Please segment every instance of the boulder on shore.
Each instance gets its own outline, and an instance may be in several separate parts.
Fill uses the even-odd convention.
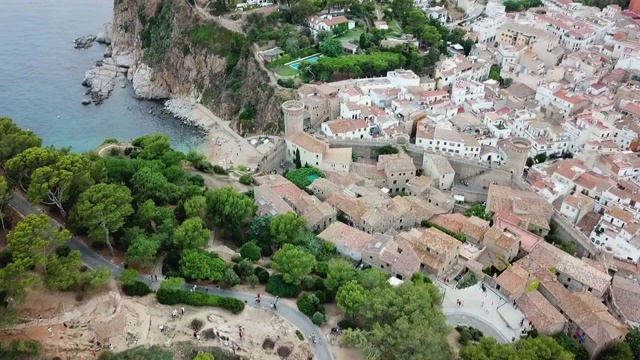
[[[109,58],[102,61],[97,61],[94,66],[89,69],[85,74],[83,85],[89,87],[91,99],[97,104],[102,103],[105,99],[109,97],[115,86],[117,76],[118,77],[123,77],[127,69],[122,67],[118,67],[113,59]]]
[[[94,42],[95,42],[97,37],[94,35],[87,35],[75,39],[74,42],[74,47],[77,49],[87,49],[92,46]]]

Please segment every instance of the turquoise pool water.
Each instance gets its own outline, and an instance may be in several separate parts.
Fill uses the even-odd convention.
[[[315,56],[317,57],[313,57],[306,60],[303,60],[312,63],[317,62],[319,58],[319,57]],[[290,65],[292,67],[296,69],[298,69],[300,64],[303,61],[300,61]]]
[[[320,177],[320,176],[316,174],[312,174],[307,176],[308,180],[312,182]]]

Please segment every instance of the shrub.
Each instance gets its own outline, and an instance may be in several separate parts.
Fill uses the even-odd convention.
[[[328,262],[317,262],[315,268],[315,274],[323,278],[326,278],[329,267]]]
[[[326,289],[322,289],[324,290],[318,290],[313,293],[317,296],[316,297],[320,300],[320,303],[325,304],[331,303],[335,300],[336,292],[332,290]]]
[[[337,323],[338,326],[343,329],[354,329],[354,330],[358,328],[356,324],[352,320],[348,319],[345,318]]]
[[[230,311],[235,314],[242,312],[245,306],[244,302],[233,298],[196,292],[192,292],[180,290],[161,289],[157,291],[156,296],[159,303],[166,305],[185,304],[195,306],[205,306],[220,307]]]
[[[269,278],[266,287],[266,291],[271,294],[285,298],[296,298],[300,294],[301,290],[300,286],[288,283],[285,282],[282,275],[277,275]]]
[[[474,273],[470,271],[469,270],[457,284],[457,289],[462,289],[470,287],[476,284],[477,284],[477,279]]]
[[[129,296],[144,296],[152,292],[152,291],[147,284],[139,281],[136,281],[130,284],[124,284],[122,285],[122,289],[125,294]]]
[[[201,330],[204,326],[204,322],[202,320],[198,319],[193,319],[190,324],[191,328],[192,329],[197,332]]]
[[[225,287],[230,288],[231,288],[241,283],[241,279],[240,278],[236,273],[233,268],[227,268],[224,273],[222,277],[221,282]]]
[[[271,61],[268,65],[270,68],[274,68],[285,64],[294,60],[294,59],[291,55],[287,54],[278,59]]]
[[[259,266],[254,269],[254,273],[258,278],[260,284],[267,284],[268,280],[269,280],[270,276],[269,272],[265,269]]]
[[[226,175],[229,173],[222,167],[218,165],[214,165],[213,164],[212,169],[215,174]]]
[[[304,341],[305,339],[305,338],[301,331],[300,330],[296,330],[295,333],[296,335],[299,339],[300,340]]]
[[[243,259],[248,259],[254,262],[259,260],[261,256],[261,249],[256,243],[256,242],[251,241],[253,242],[248,242],[243,245],[240,250],[240,253]]]
[[[296,88],[296,85],[294,80],[292,79],[278,79],[277,82],[277,84],[285,88]]]
[[[297,300],[297,306],[300,312],[310,317],[314,315],[318,311],[320,307],[320,302],[318,298],[315,294],[309,294],[307,293]]]
[[[40,354],[40,346],[38,342],[33,340],[13,340],[9,342],[0,343],[0,359],[8,359],[31,358],[36,356]]]
[[[204,186],[205,184],[204,178],[200,175],[198,174],[197,174],[190,176],[187,180],[188,183],[198,186]]]
[[[113,354],[111,351],[104,349],[100,351],[100,354],[99,354],[97,359],[100,360],[108,360],[112,359],[113,355]]]
[[[311,318],[313,323],[317,326],[321,326],[324,324],[325,320],[325,316],[324,314],[320,312],[317,312],[313,314],[312,318]]]
[[[309,276],[305,276],[302,280],[300,285],[302,290],[324,290],[325,288],[323,279],[319,277]]]
[[[258,277],[254,274],[253,274],[248,277],[248,280],[252,288],[254,288],[259,282],[259,281]]]
[[[70,246],[65,244],[66,245],[61,245],[56,248],[55,250],[55,254],[59,257],[66,257],[70,254],[71,250]]]
[[[249,185],[253,184],[253,177],[249,174],[243,174],[239,179],[240,184]]]

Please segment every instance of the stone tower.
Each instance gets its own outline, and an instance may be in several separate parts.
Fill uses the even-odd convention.
[[[508,157],[506,162],[508,169],[509,167],[514,176],[521,177],[523,173],[527,158],[529,157],[529,152],[532,146],[532,144],[528,139],[520,137],[516,137],[511,139],[506,149],[507,157]]]
[[[284,115],[285,137],[298,131],[303,131],[303,124],[305,112],[304,103],[300,101],[296,100],[290,100],[282,103],[282,108]]]

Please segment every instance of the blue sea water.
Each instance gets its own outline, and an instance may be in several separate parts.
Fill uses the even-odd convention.
[[[97,44],[86,50],[75,50],[72,41],[76,37],[101,32],[104,23],[110,21],[112,14],[113,0],[0,0],[0,117],[10,117],[21,127],[32,130],[42,137],[45,145],[72,146],[74,151],[82,152],[96,147],[106,138],[116,138],[124,141],[146,134],[164,133],[170,137],[175,147],[182,150],[201,147],[204,138],[197,130],[183,125],[171,116],[153,115],[148,111],[158,114],[162,106],[154,102],[135,100],[130,84],[125,89],[117,85],[111,97],[99,106],[81,104],[86,89],[81,85],[85,72],[97,60],[101,59],[106,46]]]

